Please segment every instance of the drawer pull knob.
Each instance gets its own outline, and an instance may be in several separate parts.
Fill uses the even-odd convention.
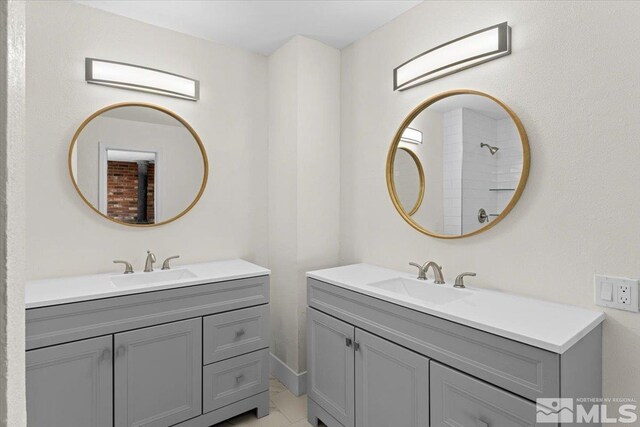
[[[477,426],[475,427],[489,427],[489,424],[483,421],[478,419],[477,422]]]
[[[240,374],[235,377],[235,379],[237,384],[238,384],[243,381],[244,377],[244,375],[242,374]]]
[[[347,347],[351,347],[352,345],[352,339],[347,337],[346,340],[346,345]]]
[[[239,329],[241,330],[236,331],[236,337],[240,337],[243,336],[246,332],[244,328],[243,329]]]

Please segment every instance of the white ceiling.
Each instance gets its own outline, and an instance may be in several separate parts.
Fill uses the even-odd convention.
[[[412,0],[257,0],[75,0],[80,3],[144,22],[224,44],[240,47],[266,55],[270,54],[295,35],[303,35],[340,49],[363,37],[421,2]]]

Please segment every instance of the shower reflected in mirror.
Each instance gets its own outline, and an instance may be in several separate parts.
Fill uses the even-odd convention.
[[[480,146],[481,148],[486,147],[488,148],[491,154],[492,155],[494,155],[498,152],[499,148],[485,143],[481,143]]]
[[[389,153],[387,168],[387,178],[392,200],[406,221],[423,233],[442,238],[455,238],[474,234],[491,227],[510,211],[522,192],[528,172],[529,158],[529,148],[524,130],[516,115],[497,99],[477,91],[461,90],[437,95],[417,107],[405,120],[396,134]],[[420,136],[420,143],[415,143],[407,138],[408,132]],[[424,176],[422,180],[416,170],[415,164],[422,166]]]

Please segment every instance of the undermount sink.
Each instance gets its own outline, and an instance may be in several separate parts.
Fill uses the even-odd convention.
[[[117,287],[122,288],[128,288],[140,286],[145,286],[150,284],[168,282],[173,282],[191,279],[197,277],[191,270],[183,268],[182,269],[166,270],[144,273],[136,273],[128,275],[112,276],[110,278],[111,282]]]
[[[369,284],[370,287],[420,300],[430,304],[439,305],[445,304],[468,297],[474,293],[472,291],[460,289],[455,289],[423,281],[406,278],[395,278]]]

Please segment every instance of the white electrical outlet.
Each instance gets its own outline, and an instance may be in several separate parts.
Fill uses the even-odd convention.
[[[627,306],[627,305],[631,305],[631,298],[630,296],[631,292],[631,288],[632,287],[627,284],[619,284],[617,287],[617,302],[620,304]]]
[[[638,280],[634,279],[615,277],[600,275],[594,275],[595,295],[595,303],[601,306],[636,312],[639,312],[638,295]]]

